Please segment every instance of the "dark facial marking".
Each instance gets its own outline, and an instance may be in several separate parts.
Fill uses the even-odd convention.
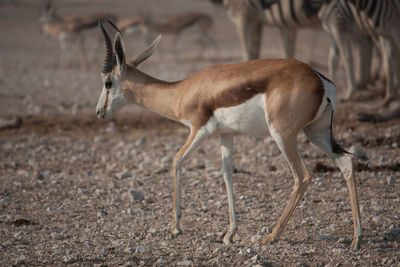
[[[112,81],[108,80],[105,82],[105,87],[106,89],[110,89],[112,86]]]

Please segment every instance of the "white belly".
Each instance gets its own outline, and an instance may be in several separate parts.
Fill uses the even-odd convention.
[[[217,122],[217,131],[220,133],[241,133],[251,135],[260,136],[264,136],[269,134],[266,122],[266,109],[265,94],[259,94],[241,104],[237,106],[225,108],[220,108],[214,111],[214,116]]]

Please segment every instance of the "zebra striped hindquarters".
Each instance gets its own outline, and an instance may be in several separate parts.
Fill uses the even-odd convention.
[[[400,1],[396,0],[384,0],[380,1],[372,0],[336,0],[323,7],[319,14],[324,30],[329,34],[331,41],[330,55],[329,64],[330,74],[333,78],[338,64],[339,53],[343,59],[347,77],[347,91],[343,99],[346,100],[350,99],[358,87],[364,87],[369,80],[369,74],[371,66],[371,60],[373,45],[378,48],[382,59],[384,72],[387,80],[384,104],[388,104],[395,96],[394,88],[400,85],[395,83],[400,79],[400,72],[396,71],[400,63]]]

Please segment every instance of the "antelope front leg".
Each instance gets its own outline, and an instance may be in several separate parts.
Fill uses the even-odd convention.
[[[184,159],[193,151],[199,146],[204,139],[212,134],[215,129],[212,124],[210,128],[204,127],[199,130],[195,129],[191,129],[190,135],[188,139],[181,149],[179,150],[174,159],[173,164],[174,185],[173,208],[173,217],[171,225],[171,230],[173,237],[181,233],[179,223],[181,216],[181,206],[180,202],[181,198],[181,166]]]
[[[227,192],[229,207],[229,211],[230,223],[228,232],[225,235],[223,239],[224,244],[227,245],[231,244],[234,236],[237,230],[237,221],[236,217],[235,208],[234,198],[232,186],[232,180],[233,166],[232,162],[233,140],[233,135],[230,134],[220,135],[221,145],[222,167],[222,173],[226,188]]]
[[[181,202],[180,204],[181,198],[181,166],[184,158],[187,154],[187,152],[191,145],[192,145],[195,134],[191,133],[188,139],[181,149],[179,150],[174,159],[173,164],[174,189],[173,202],[173,217],[171,225],[171,232],[173,236],[179,235],[181,232],[179,225],[179,223],[181,216]]]

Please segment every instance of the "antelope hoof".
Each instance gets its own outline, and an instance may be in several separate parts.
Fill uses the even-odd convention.
[[[223,239],[224,246],[225,245],[231,245],[233,241],[233,237],[235,233],[233,233],[227,232]]]
[[[352,242],[351,244],[351,248],[355,250],[359,250],[360,248],[360,238],[356,237],[355,237]]]
[[[276,243],[279,239],[271,233],[272,234],[270,234],[266,237],[264,238],[262,243],[265,245],[272,244]]]
[[[179,228],[175,227],[171,229],[171,238],[174,238],[180,235],[182,232]]]
[[[394,100],[394,97],[390,96],[389,97],[385,97],[383,101],[381,102],[380,106],[383,107],[388,107],[390,103]]]

